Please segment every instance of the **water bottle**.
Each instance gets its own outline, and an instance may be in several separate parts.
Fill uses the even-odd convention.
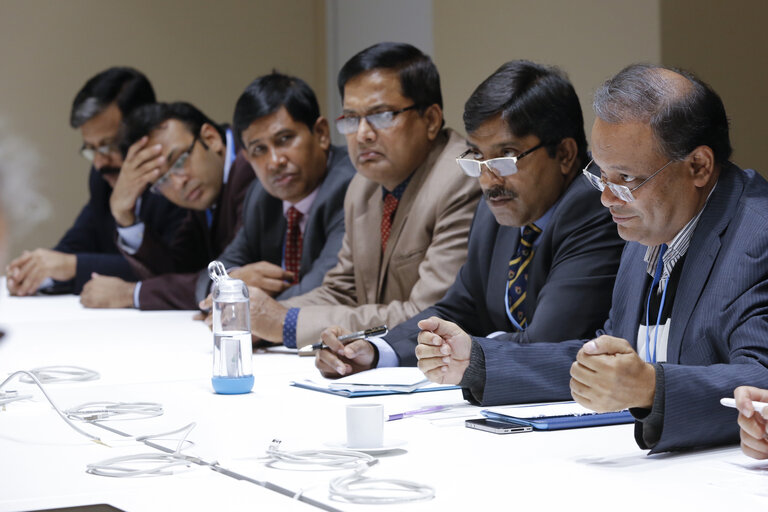
[[[243,281],[229,277],[221,262],[214,261],[209,264],[208,270],[213,282],[212,292],[213,306],[213,330],[214,338],[212,384],[215,391],[220,394],[239,394],[251,392],[254,382],[251,363],[252,351],[250,324],[249,297],[247,287]]]

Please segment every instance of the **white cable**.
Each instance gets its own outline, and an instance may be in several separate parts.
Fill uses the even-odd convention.
[[[393,504],[420,501],[431,499],[435,496],[434,488],[417,482],[395,479],[379,479],[362,476],[370,467],[378,463],[377,459],[368,454],[351,450],[318,450],[284,451],[279,449],[280,440],[274,438],[267,450],[267,467],[275,467],[276,461],[291,465],[311,465],[328,467],[330,469],[355,469],[352,473],[335,478],[329,484],[329,493],[332,499],[359,504]]]
[[[95,401],[93,402],[88,402],[66,410],[64,412],[70,419],[74,419],[82,421],[105,421],[117,419],[122,420],[131,420],[156,417],[163,414],[163,407],[160,403],[144,402],[119,402]]]
[[[13,373],[4,380],[0,385],[0,390],[10,381],[15,377],[24,375],[28,377],[32,383],[36,384],[47,400],[57,413],[71,428],[95,442],[100,444],[104,444],[98,437],[84,431],[75,425],[55,404],[43,387],[42,383],[38,379],[31,371],[21,370]]]
[[[49,366],[34,368],[28,372],[32,373],[41,383],[68,382],[80,382],[100,379],[100,374],[93,370],[76,366],[60,365]],[[22,377],[20,380],[25,383],[32,383],[33,381],[28,377]]]
[[[4,392],[0,392],[0,406],[5,406],[5,405],[13,402],[27,399],[32,398],[32,395],[25,394],[21,395],[15,390],[8,390]]]
[[[175,433],[186,432],[177,444],[176,452],[165,454],[145,453],[112,458],[87,465],[86,473],[117,478],[126,478],[142,476],[159,476],[173,474],[170,469],[177,466],[190,466],[193,462],[204,465],[211,465],[197,458],[190,457],[181,453],[182,447],[186,441],[188,436],[197,423],[191,423],[183,427],[169,432],[136,437],[135,441],[144,442],[154,439],[162,439]],[[153,466],[145,469],[123,466],[124,462],[136,465],[153,464]]]

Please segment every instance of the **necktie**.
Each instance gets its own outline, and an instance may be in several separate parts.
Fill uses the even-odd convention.
[[[299,225],[302,215],[296,208],[290,207],[287,212],[286,216],[288,225],[286,233],[285,252],[285,269],[293,273],[294,277],[293,283],[296,284],[299,280],[299,273],[303,239]]]
[[[398,205],[398,200],[392,193],[387,193],[384,200],[381,224],[381,235],[382,253],[385,251],[388,239],[390,234],[393,217]]]
[[[533,258],[534,252],[533,244],[536,238],[541,232],[539,228],[532,224],[524,226],[523,232],[518,244],[515,256],[509,261],[509,270],[507,286],[507,305],[510,318],[523,331],[527,326],[527,320],[523,306],[525,301],[528,276],[528,266]]]

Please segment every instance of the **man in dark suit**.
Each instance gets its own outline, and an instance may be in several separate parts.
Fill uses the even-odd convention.
[[[498,338],[522,343],[563,341],[572,338],[574,331],[588,337],[601,325],[610,307],[610,295],[623,245],[606,210],[598,204],[598,193],[577,175],[588,161],[581,108],[574,89],[562,72],[526,61],[508,61],[479,86],[466,103],[464,117],[470,148],[457,161],[468,176],[478,179],[486,200],[478,205],[469,237],[468,258],[450,289],[440,301],[390,331],[382,340],[358,341],[343,347],[329,336],[330,349],[317,352],[316,365],[327,378],[374,366],[416,365],[415,352],[420,320],[435,316],[455,322],[474,335],[485,336],[497,332]],[[515,265],[518,248],[531,250]],[[470,374],[462,382],[466,389],[474,386]],[[538,234],[531,243],[526,236],[528,232]],[[514,267],[519,278],[509,277]]]
[[[93,163],[89,175],[89,201],[82,209],[74,224],[52,250],[40,248],[26,252],[10,263],[7,269],[7,286],[12,295],[32,295],[40,289],[51,293],[79,293],[93,273],[116,276],[129,280],[136,279],[132,269],[115,244],[115,222],[110,212],[109,201],[123,161],[117,146],[117,138],[121,121],[136,108],[155,101],[155,95],[151,85],[144,75],[132,68],[112,67],[90,78],[74,98],[70,119],[71,127],[81,129],[83,144],[80,150],[82,156]],[[159,236],[170,239],[183,217],[183,212],[161,197],[152,197],[145,193],[135,213],[147,223],[156,226]]]
[[[663,68],[635,65],[623,70],[597,90],[594,103],[597,117],[592,130],[593,156],[601,175],[584,174],[602,192],[601,201],[610,211],[621,237],[627,240],[613,293],[612,308],[603,332],[597,339],[568,341],[551,347],[513,344],[497,345],[486,351],[484,404],[573,399],[594,411],[629,409],[635,418],[635,437],[640,447],[658,452],[734,442],[740,439],[735,410],[720,406],[719,398],[729,396],[738,385],[768,386],[768,183],[752,170],[743,171],[728,161],[731,151],[726,113],[721,99],[710,87],[688,73]],[[454,325],[438,322],[419,336],[419,366],[433,380],[442,381],[475,342]]]
[[[142,280],[137,283],[126,282],[118,278],[98,276],[85,285],[80,301],[87,307],[135,307],[143,309],[195,309],[196,303],[194,291],[197,273],[219,254],[233,238],[239,226],[243,199],[254,175],[247,161],[237,154],[233,137],[230,130],[215,123],[195,107],[186,102],[152,104],[135,110],[125,123],[122,145],[129,148],[111,200],[111,209],[117,223],[119,236],[118,244]],[[166,243],[133,214],[136,201],[147,188],[151,191],[188,210],[185,220],[171,243]]]
[[[251,187],[245,201],[243,227],[218,259],[228,268],[235,268],[229,274],[261,289],[280,300],[310,291],[320,284],[326,272],[335,265],[344,234],[344,218],[343,203],[347,187],[355,172],[345,148],[331,145],[329,123],[320,113],[314,92],[302,79],[274,72],[258,78],[249,85],[237,101],[234,116],[234,132],[244,148],[243,153],[258,177],[258,183]],[[198,276],[197,297],[202,301],[207,295],[211,283],[206,271]]]

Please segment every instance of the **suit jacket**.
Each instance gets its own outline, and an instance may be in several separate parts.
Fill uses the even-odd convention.
[[[302,250],[299,273],[299,283],[287,289],[276,298],[283,299],[312,290],[319,285],[328,269],[335,265],[344,234],[344,194],[355,172],[345,147],[331,146],[326,175],[320,185],[307,217],[302,239]],[[239,266],[258,261],[267,261],[280,266],[282,262],[285,233],[287,228],[281,200],[268,194],[260,183],[255,183],[248,192],[245,202],[243,226],[218,259],[228,268]],[[197,275],[197,299],[202,300],[208,293],[211,281],[206,270]]]
[[[255,177],[252,167],[240,153],[232,163],[227,183],[223,184],[210,228],[204,211],[190,210],[171,244],[161,241],[147,225],[141,245],[135,254],[126,256],[142,282],[139,294],[139,305],[141,310],[175,309],[197,309],[195,290],[198,272],[219,255],[233,238],[240,226],[244,196]]]
[[[663,378],[654,407],[663,403],[663,430],[651,453],[738,441],[737,411],[719,405],[720,397],[732,396],[735,387],[746,384],[768,389],[768,182],[751,170],[743,171],[731,163],[724,168],[695,229],[683,266],[672,310],[666,362],[659,365]],[[584,340],[564,342],[555,346],[513,344],[479,339],[486,358],[487,375],[484,402],[491,404],[569,399],[569,368]],[[638,327],[650,281],[643,258],[647,248],[637,243],[628,243],[623,253],[613,294],[612,309],[605,327],[606,334],[627,339],[636,350]],[[636,437],[643,448],[642,431]]]
[[[72,226],[54,248],[54,250],[77,255],[76,274],[74,279],[56,288],[79,294],[93,271],[104,275],[115,276],[130,281],[136,281],[136,276],[127,260],[120,252],[115,242],[116,236],[116,224],[111,212],[109,201],[112,191],[111,186],[100,176],[99,172],[92,167],[89,174],[89,201],[83,208]],[[162,197],[146,192],[142,197],[139,217],[149,226],[153,226],[161,239],[170,240],[181,223],[185,212]]]
[[[466,142],[454,132],[444,129],[426,159],[414,172],[395,213],[385,253],[381,253],[382,186],[358,174],[353,178],[345,198],[345,233],[337,265],[327,273],[321,286],[310,292],[285,301],[284,306],[300,308],[296,333],[298,347],[317,341],[323,328],[336,324],[355,330],[382,324],[397,325],[440,299],[455,279],[456,274],[466,259],[468,231],[480,193],[476,180],[466,178],[455,163],[455,157],[466,149]]]
[[[401,365],[416,365],[414,351],[420,330],[417,324],[421,319],[435,316],[457,323],[471,335],[483,336],[496,331],[508,331],[502,338],[520,343],[555,342],[589,336],[604,323],[610,308],[610,299],[624,243],[618,234],[608,210],[601,205],[598,192],[579,174],[564,192],[538,240],[530,266],[524,309],[529,325],[524,331],[518,332],[509,319],[504,302],[510,260],[515,254],[520,239],[520,227],[500,226],[485,202],[480,200],[469,237],[469,254],[455,281],[442,300],[389,332],[385,339],[396,351]]]

